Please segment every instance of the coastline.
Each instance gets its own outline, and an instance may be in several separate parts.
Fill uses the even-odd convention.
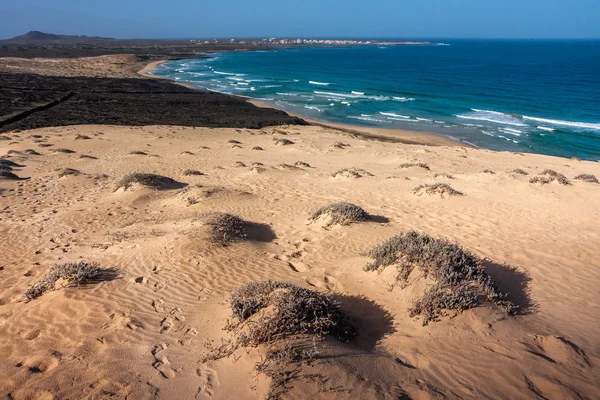
[[[365,127],[355,125],[334,123],[307,118],[299,114],[293,113],[286,110],[282,110],[268,103],[244,97],[229,95],[238,98],[242,99],[258,107],[275,109],[286,112],[288,114],[302,119],[312,125],[333,129],[349,134],[372,140],[387,141],[406,144],[436,146],[454,146],[458,147],[475,148],[465,143],[459,142],[445,136],[431,132],[421,132],[408,130]],[[192,89],[198,90],[198,88],[193,86],[153,75],[151,72],[155,70],[159,64],[173,60],[165,59],[151,62],[137,73],[147,78],[162,79]]]

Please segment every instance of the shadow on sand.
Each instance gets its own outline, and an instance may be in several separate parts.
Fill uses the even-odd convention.
[[[524,315],[536,313],[538,307],[531,297],[531,292],[529,286],[531,278],[526,272],[508,265],[495,263],[489,260],[484,260],[483,265],[486,271],[502,293],[507,293],[507,299],[519,307],[514,314],[517,315]]]

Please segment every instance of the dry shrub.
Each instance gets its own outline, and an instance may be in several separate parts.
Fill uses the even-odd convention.
[[[128,154],[133,155],[149,155],[145,152],[143,151],[132,151]]]
[[[89,263],[82,261],[74,263],[66,263],[55,266],[50,272],[37,282],[24,293],[27,300],[32,300],[42,295],[46,292],[55,290],[57,281],[63,280],[66,286],[81,284],[89,282],[99,275],[101,271],[96,263]]]
[[[37,156],[41,155],[40,153],[32,149],[26,149],[22,151],[24,152],[23,153],[30,155],[37,155]]]
[[[489,169],[486,169],[482,172],[485,173],[495,175],[495,172]]]
[[[210,235],[213,242],[225,245],[231,242],[242,240],[247,238],[247,223],[243,220],[235,215],[224,213],[216,213],[209,216],[208,224],[210,225]]]
[[[230,144],[242,144],[242,143],[236,140],[235,140],[232,139],[227,142]]]
[[[454,179],[454,177],[450,174],[443,172],[439,173],[435,173],[434,175],[434,178],[440,178]]]
[[[8,165],[0,164],[0,171],[12,171],[12,167]]]
[[[237,161],[235,164],[236,167],[246,167],[246,164],[240,161]]]
[[[447,184],[443,183],[437,183],[433,184],[428,184],[420,185],[413,189],[413,193],[421,195],[423,191],[428,195],[432,195],[439,194],[443,199],[445,195],[452,196],[463,196],[463,193],[454,189]]]
[[[329,147],[340,149],[345,149],[346,147],[350,147],[350,145],[342,142],[337,142],[333,144]]]
[[[410,168],[414,167],[418,167],[426,170],[430,170],[430,168],[427,164],[423,163],[404,163],[399,165],[399,168],[402,169]]]
[[[37,146],[45,148],[47,147],[51,147],[55,145],[54,144],[46,143],[41,143]],[[41,141],[33,141],[36,142],[36,143]]]
[[[297,167],[300,167],[311,168],[310,164],[306,163],[307,162],[298,161],[293,164]]]
[[[196,155],[192,152],[188,151],[184,151],[180,154],[185,155]]]
[[[262,147],[258,146],[254,146],[252,149],[252,150],[259,151],[263,151],[264,149]]]
[[[562,174],[550,169],[546,169],[538,176],[530,178],[530,183],[534,183],[547,184],[551,182],[556,181],[563,185],[571,185],[571,182]]]
[[[65,168],[58,174],[59,178],[71,175],[76,176],[80,174],[80,171],[70,168]]]
[[[21,178],[9,170],[1,170],[0,168],[0,179],[11,180],[20,180]]]
[[[195,176],[199,176],[204,175],[203,173],[197,170],[187,169],[183,171],[183,174],[186,176],[194,175]]]
[[[80,155],[79,159],[92,159],[96,160],[98,158],[90,155],[87,155],[83,154],[85,155]]]
[[[117,189],[122,187],[126,190],[130,188],[134,184],[140,184],[158,190],[163,190],[183,186],[184,184],[176,181],[171,178],[151,173],[132,173],[124,176],[117,185]]]
[[[348,342],[357,336],[357,330],[336,301],[327,295],[286,282],[250,282],[231,293],[231,308],[235,320],[228,323],[226,329],[234,334],[234,338],[208,354],[203,361],[215,360],[227,357],[240,348],[266,345],[266,354],[255,366],[255,370],[272,378],[268,399],[277,399],[289,389],[290,382],[301,377],[299,373],[301,363],[312,359],[316,353],[315,348],[316,342],[324,339],[329,334],[344,342]],[[306,342],[312,342],[312,349],[301,348]]]
[[[354,168],[346,168],[338,171],[331,175],[334,177],[340,177],[357,178],[361,178],[365,176],[372,176],[374,175],[364,169]]]
[[[513,170],[512,169],[512,173],[519,175],[523,175],[524,176],[528,175],[528,172],[522,169],[518,168]]]
[[[59,153],[70,154],[77,153],[73,150],[64,148],[57,148],[52,150],[55,153]]]
[[[2,135],[0,135],[0,140],[12,140],[12,138],[8,136]]]
[[[326,214],[330,219],[328,225],[340,224],[341,225],[348,225],[354,222],[368,221],[372,219],[370,215],[365,210],[358,206],[347,202],[341,202],[337,203],[334,203],[320,208],[315,211],[310,218],[312,221],[316,220]]]
[[[366,255],[375,260],[364,267],[368,271],[382,270],[391,265],[396,265],[397,271],[396,283],[405,288],[408,284],[408,279],[414,269],[418,268],[425,278],[432,278],[436,283],[426,291],[422,298],[417,299],[410,310],[412,316],[421,315],[425,325],[443,315],[443,310],[448,309],[460,311],[474,307],[479,304],[479,297],[483,296],[490,302],[504,308],[509,313],[516,311],[516,306],[505,299],[505,294],[499,292],[497,287],[483,268],[481,259],[468,251],[463,249],[457,244],[414,231],[410,231],[393,237],[368,251]]]
[[[599,183],[598,179],[593,175],[589,174],[580,174],[574,178],[576,180],[580,180],[585,182],[594,183]]]
[[[291,145],[295,143],[291,141],[291,140],[283,138],[279,138],[281,139],[273,139],[275,140],[275,144],[278,145],[282,146],[287,145]]]
[[[74,140],[89,140],[92,138],[86,135],[78,134],[77,134],[77,135]]]
[[[11,160],[10,160],[6,158],[0,158],[0,165],[2,165],[12,167],[20,167],[20,165]]]

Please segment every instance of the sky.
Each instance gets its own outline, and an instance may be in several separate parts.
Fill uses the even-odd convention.
[[[245,37],[304,37],[423,38],[600,38],[600,0],[320,0],[285,1],[281,0],[83,0],[0,0],[0,38],[5,39],[34,30],[58,34],[69,34],[123,38],[222,38]]]

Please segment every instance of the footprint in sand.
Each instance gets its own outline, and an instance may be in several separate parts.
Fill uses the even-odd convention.
[[[592,366],[589,359],[583,349],[579,348],[576,344],[563,337],[548,335],[535,335],[532,343],[523,343],[526,351],[541,358],[553,363],[565,364],[584,369]]]
[[[168,359],[166,354],[167,346],[166,344],[161,344],[155,346],[152,351],[152,356],[153,354],[155,360],[152,365],[163,377],[167,379],[173,379],[176,375],[176,371],[170,367],[171,363]]]
[[[172,331],[176,332],[179,330],[178,327],[181,323],[185,321],[185,317],[181,308],[177,307],[170,311],[168,315],[162,320],[160,324],[161,328],[161,333],[168,333]]]
[[[220,384],[217,373],[216,371],[206,366],[197,369],[197,373],[201,380],[201,384],[198,389],[196,396],[196,398],[203,399],[201,398],[212,397],[214,394],[214,390],[220,387]]]

